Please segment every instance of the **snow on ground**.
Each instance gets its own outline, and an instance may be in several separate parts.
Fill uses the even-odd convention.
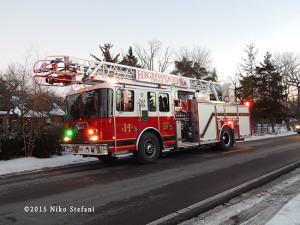
[[[27,171],[38,170],[46,168],[50,168],[74,164],[95,161],[99,159],[91,157],[83,158],[82,156],[76,155],[63,154],[62,156],[54,156],[50,158],[43,159],[33,158],[35,157],[13,159],[6,161],[0,161],[0,175],[4,175],[9,174],[23,172]],[[297,133],[291,131],[289,132],[285,130],[280,130],[281,133],[274,135],[270,135],[268,134],[264,136],[255,136],[245,139],[245,141],[249,141],[275,137],[292,135]]]
[[[296,224],[300,224],[300,192],[294,199],[289,202],[265,225],[280,225],[289,224],[289,225]]]
[[[271,225],[300,225],[300,195],[299,191],[300,185],[300,167],[288,174],[279,181],[275,180],[259,189],[255,189],[246,193],[244,193],[240,196],[233,199],[228,202],[200,215],[199,216],[183,222],[178,225],[224,225],[239,224],[248,225],[257,224],[264,225],[262,224]]]
[[[64,154],[61,156],[52,156],[51,158],[47,158],[41,159],[33,157],[23,158],[11,159],[13,160],[0,161],[0,175],[3,175],[28,171],[37,170],[62,166],[74,164],[90,162],[95,161],[100,161],[96,158],[91,157],[83,158],[82,156],[76,155]]]
[[[282,132],[275,135],[270,134],[260,135],[254,135],[251,137],[247,138],[246,137],[244,141],[250,141],[264,139],[273,138],[283,136],[295,135],[297,133],[293,131],[287,131],[286,130],[282,131]]]

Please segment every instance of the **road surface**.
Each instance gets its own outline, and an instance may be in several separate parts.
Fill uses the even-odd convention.
[[[300,135],[237,143],[231,152],[221,152],[207,148],[178,152],[167,152],[154,164],[144,166],[138,165],[129,157],[123,158],[111,164],[100,163],[92,163],[88,164],[0,178],[0,224],[86,224],[123,225],[146,224],[222,192],[268,173],[300,160]]]

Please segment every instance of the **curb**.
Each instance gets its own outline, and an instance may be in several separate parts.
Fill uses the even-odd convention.
[[[194,204],[163,217],[152,222],[146,225],[158,225],[156,224],[165,225],[177,224],[179,223],[197,216],[200,214],[205,212],[211,209],[228,201],[233,198],[238,196],[243,193],[260,186],[276,178],[297,168],[300,167],[300,160],[296,162],[288,165],[272,172],[259,177],[233,188],[204,200]]]

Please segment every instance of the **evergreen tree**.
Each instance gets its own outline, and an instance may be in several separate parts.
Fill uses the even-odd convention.
[[[129,66],[136,67],[140,68],[141,67],[138,63],[138,60],[136,56],[134,56],[133,51],[131,45],[128,50],[128,53],[124,56],[122,62],[121,60],[120,64]]]
[[[240,85],[236,90],[236,94],[239,99],[243,102],[249,100],[252,102],[256,101],[255,100],[256,92],[255,82],[256,74],[255,76],[256,68],[256,56],[258,52],[258,51],[253,44],[249,44],[251,45],[247,45],[247,49],[245,49],[247,56],[246,58],[242,58],[244,62],[244,64],[240,64],[242,71],[239,72],[240,77],[239,81]]]
[[[209,76],[209,72],[206,68],[201,66],[198,62],[193,62],[193,67],[192,65],[193,73],[193,78],[204,80],[205,78]]]
[[[256,80],[256,86],[257,90],[256,97],[257,98],[256,105],[256,113],[259,118],[270,121],[272,125],[272,131],[275,132],[274,126],[275,122],[281,122],[285,117],[285,109],[283,104],[284,96],[283,92],[284,88],[282,82],[282,75],[276,71],[275,66],[272,64],[271,59],[272,56],[268,51],[264,57],[263,63],[260,63],[260,66],[256,67],[256,72],[257,76],[255,80]]]
[[[183,58],[179,61],[175,61],[175,70],[171,73],[175,74],[179,74],[183,76],[189,77],[193,77],[194,73],[194,70],[192,65],[192,61],[189,60],[185,57],[181,57]]]
[[[209,80],[215,82],[219,81],[218,80],[218,77],[216,68],[213,68],[211,72],[210,72],[208,77],[204,78],[205,80]]]
[[[197,62],[194,62],[190,60],[189,60],[185,57],[181,57],[183,58],[179,61],[175,61],[175,70],[171,73],[175,74],[179,74],[183,76],[190,77],[198,79],[206,80],[217,81],[217,73],[215,68],[211,71],[210,71],[204,67],[200,66],[201,65]]]

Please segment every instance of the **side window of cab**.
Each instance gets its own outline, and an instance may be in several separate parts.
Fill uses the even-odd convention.
[[[162,112],[168,112],[170,111],[169,100],[169,94],[167,93],[159,93],[159,111]]]
[[[155,112],[156,110],[156,93],[154,92],[148,92],[147,94],[148,110],[148,111],[152,112]]]
[[[117,111],[129,112],[133,112],[134,110],[134,92],[133,90],[121,89],[117,89],[116,98],[116,107]]]

